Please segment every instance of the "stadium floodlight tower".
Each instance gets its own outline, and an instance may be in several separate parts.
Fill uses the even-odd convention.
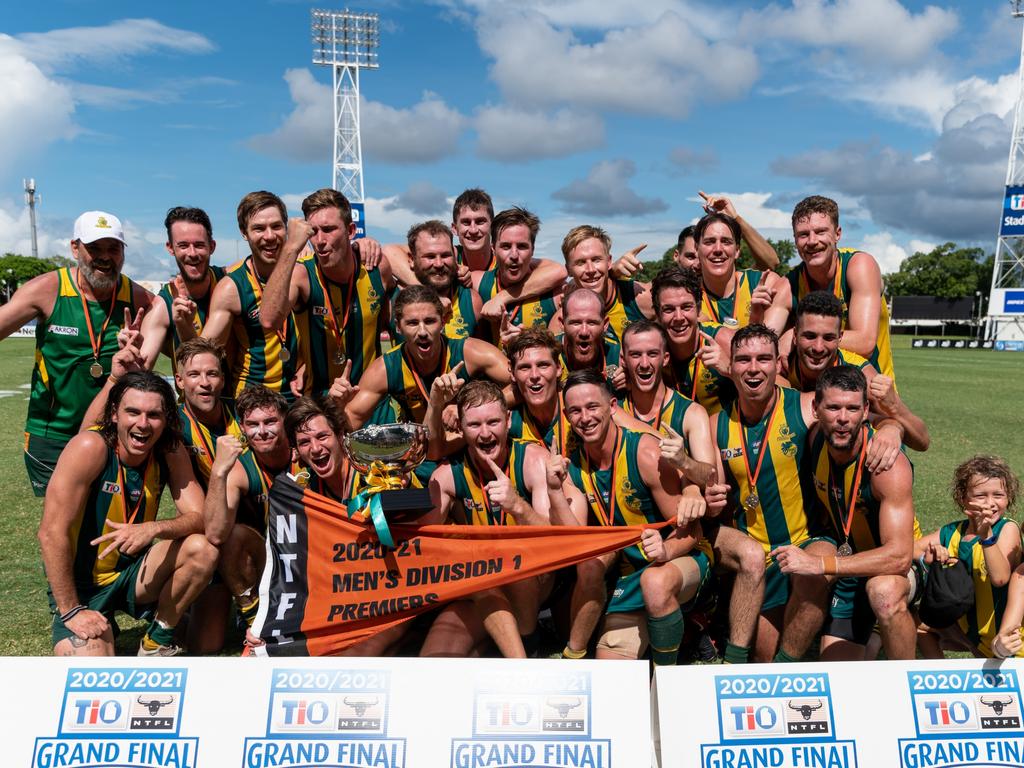
[[[1015,107],[1003,208],[996,248],[987,320],[989,338],[994,339],[996,348],[1024,351],[1024,30],[1022,30],[1021,56],[1019,68],[1017,101]],[[1012,16],[1017,19],[1024,17],[1024,0],[1011,0]]]
[[[360,127],[359,88],[359,69],[375,69],[379,67],[377,49],[379,45],[379,14],[312,9],[313,63],[333,67],[334,135],[332,187],[344,194],[351,203],[358,203],[360,214],[364,196]]]

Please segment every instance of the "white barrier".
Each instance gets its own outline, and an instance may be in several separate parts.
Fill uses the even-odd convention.
[[[1024,734],[1020,702],[1022,665],[1017,661],[946,660],[940,661],[680,667],[656,671],[656,733],[660,734],[660,765],[715,768],[928,768],[940,766],[1024,766]]]
[[[650,765],[651,739],[647,664],[638,662],[375,659],[83,659],[0,658],[5,690],[0,709],[6,765],[24,768],[78,768],[86,766],[131,766],[135,768],[279,768],[309,766],[396,768],[495,768],[499,766],[606,768]]]

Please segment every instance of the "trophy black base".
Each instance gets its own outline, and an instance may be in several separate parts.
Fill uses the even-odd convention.
[[[382,509],[387,520],[395,522],[405,522],[417,518],[433,509],[433,504],[431,500],[429,490],[424,488],[409,488],[383,491],[379,494]]]

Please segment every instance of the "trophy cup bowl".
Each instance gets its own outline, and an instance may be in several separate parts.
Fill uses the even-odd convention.
[[[352,464],[363,474],[369,473],[373,468],[383,468],[389,475],[400,477],[407,475],[425,459],[427,430],[423,425],[412,423],[394,423],[392,424],[373,424],[345,435],[343,444]]]
[[[415,468],[422,463],[426,455],[427,431],[425,425],[413,423],[372,424],[344,435],[343,446],[352,464],[365,478],[364,494],[371,495],[379,494],[381,507],[386,517],[393,520],[415,518],[431,510],[433,506],[427,489],[410,487],[407,478]]]

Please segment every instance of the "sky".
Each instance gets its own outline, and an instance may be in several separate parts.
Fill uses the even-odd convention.
[[[559,259],[561,238],[575,224],[598,224],[610,232],[616,255],[644,242],[652,259],[674,244],[678,230],[702,215],[697,190],[729,195],[743,216],[769,237],[789,237],[792,205],[809,194],[826,194],[840,202],[844,244],[873,252],[888,273],[906,256],[947,241],[995,249],[1018,84],[1022,24],[1004,0],[965,0],[931,3],[891,0],[792,0],[788,2],[653,0],[634,5],[596,0],[366,0],[350,8],[380,14],[380,69],[361,72],[361,111],[367,232],[383,242],[404,242],[407,227],[431,217],[450,222],[452,201],[464,188],[480,186],[492,193],[496,208],[523,205],[542,219],[537,254]],[[36,178],[40,255],[66,254],[74,220],[84,210],[101,209],[121,217],[128,237],[125,272],[138,279],[165,280],[172,270],[161,222],[168,207],[193,204],[209,211],[219,246],[213,262],[227,264],[248,253],[234,220],[237,203],[249,190],[268,189],[282,196],[294,216],[304,195],[331,183],[332,121],[331,70],[311,63],[310,3],[286,1],[137,3],[51,0],[44,7],[22,2],[5,9],[0,44],[0,252],[30,253],[29,219],[21,179]]]

